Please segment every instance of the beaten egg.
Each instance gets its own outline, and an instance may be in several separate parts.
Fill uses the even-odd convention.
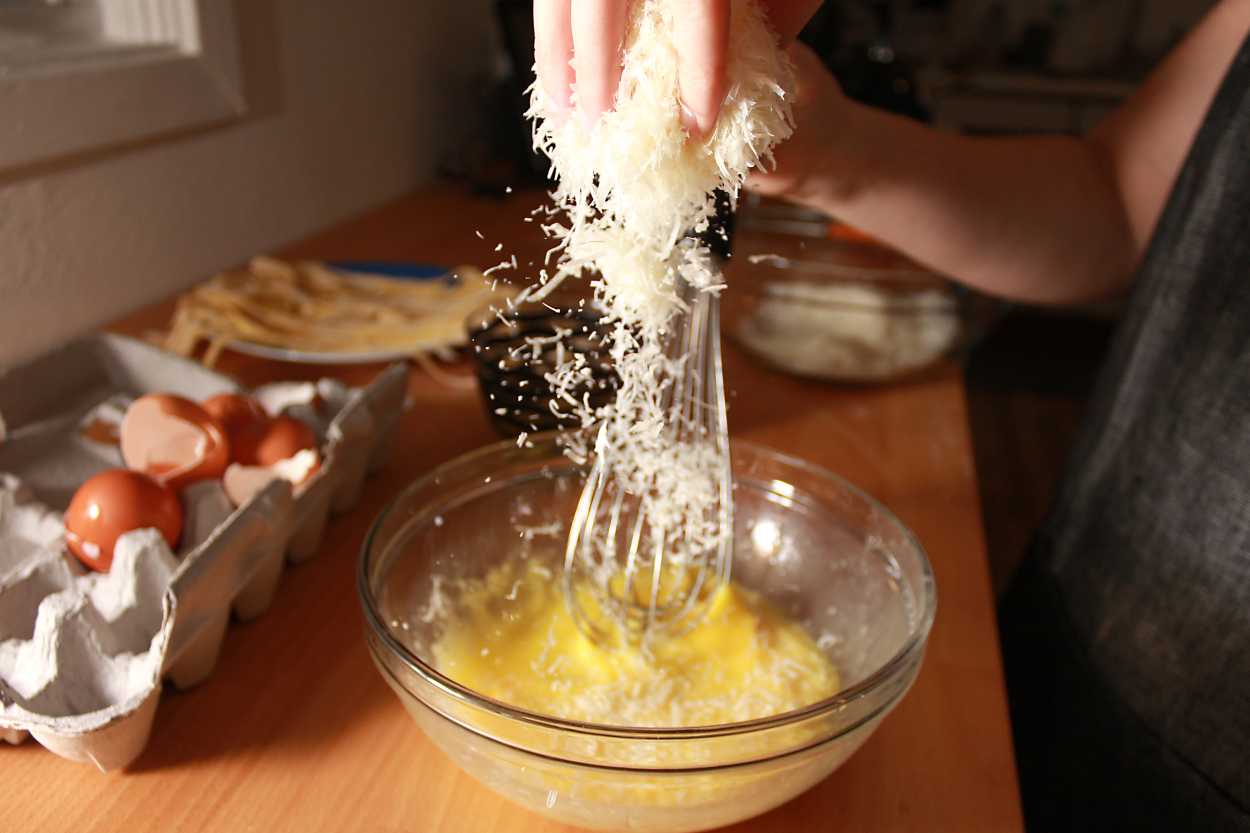
[[[687,634],[643,647],[616,640],[617,647],[606,648],[586,637],[570,612],[554,569],[533,560],[505,562],[481,579],[464,583],[457,594],[456,612],[445,620],[442,634],[433,647],[437,669],[464,686],[516,707],[561,718],[607,725],[690,727],[720,724],[766,717],[802,707],[835,694],[841,688],[838,670],[799,623],[785,616],[758,594],[731,582],[713,591],[704,619]]]

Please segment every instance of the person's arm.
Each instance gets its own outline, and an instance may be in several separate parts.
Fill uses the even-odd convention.
[[[1222,77],[1250,27],[1250,0],[1223,0],[1126,103],[1086,137],[980,138],[952,135],[849,101],[810,51],[796,50],[802,85],[796,135],[778,151],[776,171],[753,177],[751,187],[817,207],[895,246],[929,266],[994,294],[1035,302],[1071,302],[1112,296],[1125,288],[1145,248],[1188,149]]]

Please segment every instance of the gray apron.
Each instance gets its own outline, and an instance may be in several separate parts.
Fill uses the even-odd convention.
[[[1129,310],[1119,329],[1051,514],[1036,538],[1034,550],[1002,602],[1000,619],[1023,795],[1030,831],[1163,830],[1190,831],[1250,830],[1250,40],[1240,50],[1197,136],[1136,279]]]

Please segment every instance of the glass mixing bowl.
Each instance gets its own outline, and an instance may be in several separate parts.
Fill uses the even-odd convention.
[[[782,204],[760,202],[747,198],[740,213],[734,239],[734,255],[726,267],[722,314],[723,330],[748,352],[779,370],[807,377],[853,383],[885,383],[917,375],[949,358],[961,358],[1001,314],[1004,305],[921,266],[900,253],[822,215]]]
[[[546,559],[557,581],[569,522],[586,472],[561,455],[554,436],[541,434],[523,449],[508,441],[475,451],[443,465],[408,487],[375,522],[364,544],[358,575],[368,646],[380,672],[428,737],[462,768],[490,788],[535,812],[586,828],[640,831],[695,831],[724,825],[768,811],[822,780],[857,750],[909,688],[919,670],[936,607],[935,579],[919,542],[887,509],[840,478],[800,460],[742,442],[732,444],[735,483],[734,578],[807,627],[840,672],[843,689],[834,696],[798,710],[748,722],[688,728],[643,728],[580,723],[517,709],[462,686],[436,669],[431,648],[456,600],[448,590],[461,578],[479,578],[506,558]]]

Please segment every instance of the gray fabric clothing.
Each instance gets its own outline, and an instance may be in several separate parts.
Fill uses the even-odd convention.
[[[1150,245],[1052,513],[1036,541],[1034,556],[1003,601],[1001,620],[1024,796],[1032,828],[1043,829],[1250,830],[1250,40],[1240,50],[1204,121]]]

